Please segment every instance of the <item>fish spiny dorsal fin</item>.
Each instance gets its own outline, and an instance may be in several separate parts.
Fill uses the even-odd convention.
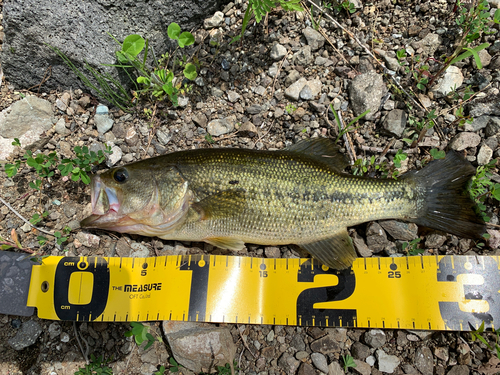
[[[299,153],[307,155],[322,163],[326,164],[337,171],[343,171],[349,164],[344,155],[340,153],[339,149],[330,139],[324,138],[316,138],[318,139],[303,140],[286,148],[286,151]]]

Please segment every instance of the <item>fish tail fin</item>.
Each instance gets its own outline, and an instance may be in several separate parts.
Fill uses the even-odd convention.
[[[410,178],[416,182],[418,199],[421,203],[417,213],[417,218],[413,220],[416,224],[450,233],[464,238],[480,238],[486,229],[485,223],[476,212],[476,205],[467,191],[467,186],[471,177],[476,173],[475,168],[466,160],[456,152],[450,151],[444,159],[434,161],[421,170],[409,173],[403,178]]]

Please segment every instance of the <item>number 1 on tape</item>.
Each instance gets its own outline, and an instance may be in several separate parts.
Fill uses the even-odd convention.
[[[235,323],[346,327],[425,329],[429,330],[475,330],[484,320],[486,328],[497,329],[500,323],[500,280],[499,257],[477,256],[424,256],[393,258],[373,258],[357,259],[352,268],[345,270],[332,270],[310,259],[268,259],[210,255],[141,258],[47,257],[41,266],[33,266],[28,305],[38,307],[38,317],[55,320],[106,321],[180,320]]]

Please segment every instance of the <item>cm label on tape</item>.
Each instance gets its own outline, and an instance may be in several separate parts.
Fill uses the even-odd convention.
[[[46,257],[42,266],[34,266],[28,301],[28,306],[37,306],[39,318],[85,321],[181,320],[236,323],[353,327],[468,330],[476,328],[484,321],[485,327],[494,329],[500,323],[500,274],[498,257],[478,256],[426,256],[391,258],[368,258],[356,260],[352,268],[340,271],[330,269],[310,259],[268,259],[211,255],[147,257],[143,258]]]

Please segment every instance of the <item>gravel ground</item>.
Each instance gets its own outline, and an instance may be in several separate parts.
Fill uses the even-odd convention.
[[[449,73],[452,83],[421,91],[395,55],[402,48],[428,59],[430,74],[438,72],[442,55],[451,53],[459,35],[453,1],[381,1],[356,4],[356,13],[335,15],[335,19],[367,46],[389,70],[384,71],[353,38],[323,15],[317,32],[308,14],[275,10],[259,25],[249,24],[243,43],[228,43],[240,28],[246,4],[228,4],[217,27],[203,27],[194,32],[202,68],[190,92],[180,99],[180,107],[172,108],[166,103],[141,103],[132,114],[104,105],[97,107],[98,99],[79,90],[38,94],[17,91],[15,82],[2,82],[0,101],[0,128],[20,126],[20,122],[37,124],[38,134],[26,128],[21,143],[37,140],[31,150],[55,151],[62,157],[74,158],[73,146],[87,146],[96,151],[109,144],[114,152],[105,163],[110,167],[174,151],[197,148],[234,147],[265,150],[281,149],[304,138],[337,137],[338,131],[329,104],[341,113],[346,122],[370,108],[371,112],[339,143],[352,159],[377,157],[376,165],[385,163],[389,174],[416,169],[431,159],[430,149],[457,150],[477,167],[496,161],[500,153],[500,47],[498,25],[492,27],[493,34],[481,38],[492,45],[479,55],[484,67],[480,71],[471,58],[455,64],[458,70]],[[235,358],[241,374],[342,374],[342,356],[351,354],[357,366],[347,371],[364,375],[382,373],[431,375],[500,374],[500,360],[482,342],[472,341],[469,333],[416,331],[218,324],[192,328],[201,331],[210,329],[231,334],[220,338],[229,352],[236,350]],[[84,256],[144,256],[209,253],[263,257],[303,257],[307,255],[287,246],[269,247],[250,245],[238,253],[216,249],[205,243],[185,243],[98,231],[79,231],[79,222],[91,212],[88,186],[65,179],[58,173],[44,181],[40,195],[27,186],[36,177],[33,170],[25,167],[11,180],[1,170],[0,175],[1,196],[27,219],[40,210],[50,213],[38,226],[53,231],[69,226],[73,230],[64,246],[45,245],[45,254]],[[72,323],[44,321],[37,318],[0,317],[0,374],[72,374],[85,364]],[[393,221],[363,224],[349,230],[360,256],[404,256],[403,243],[421,237],[419,247],[425,255],[468,254],[499,255],[499,227],[489,226],[490,238],[483,247],[470,240]],[[160,365],[167,365],[173,353],[165,334],[173,331],[172,322],[150,323],[151,331],[164,340],[145,350],[123,334],[130,329],[128,324],[96,323],[77,324],[78,334],[88,342],[89,352],[109,358],[114,374],[153,374]],[[0,207],[0,235],[7,239],[14,228],[24,246],[37,250],[37,234],[4,206]],[[465,115],[473,116],[473,122],[460,125],[456,112],[461,100],[445,93],[455,84],[461,97],[467,85],[477,95],[463,105]],[[403,138],[413,139],[420,134],[415,123],[426,117],[426,111],[436,110],[435,126],[430,128],[414,149]],[[498,201],[485,200],[485,212],[493,225],[498,225]],[[3,159],[11,162],[24,154],[25,149],[7,147],[2,145]],[[11,340],[23,331],[31,340],[14,349]],[[397,77],[406,91],[414,92],[417,103],[408,98],[389,76]],[[393,159],[400,148],[409,156],[395,169]],[[364,174],[379,177],[384,173],[371,165]],[[499,183],[498,163],[491,169],[493,181]],[[34,119],[29,120],[28,108],[38,110]],[[144,116],[144,109],[153,111],[153,117]],[[499,2],[491,0],[492,14]],[[486,333],[485,338],[493,343],[494,337]],[[194,373],[181,367],[180,374]],[[415,59],[405,58],[410,68]]]

